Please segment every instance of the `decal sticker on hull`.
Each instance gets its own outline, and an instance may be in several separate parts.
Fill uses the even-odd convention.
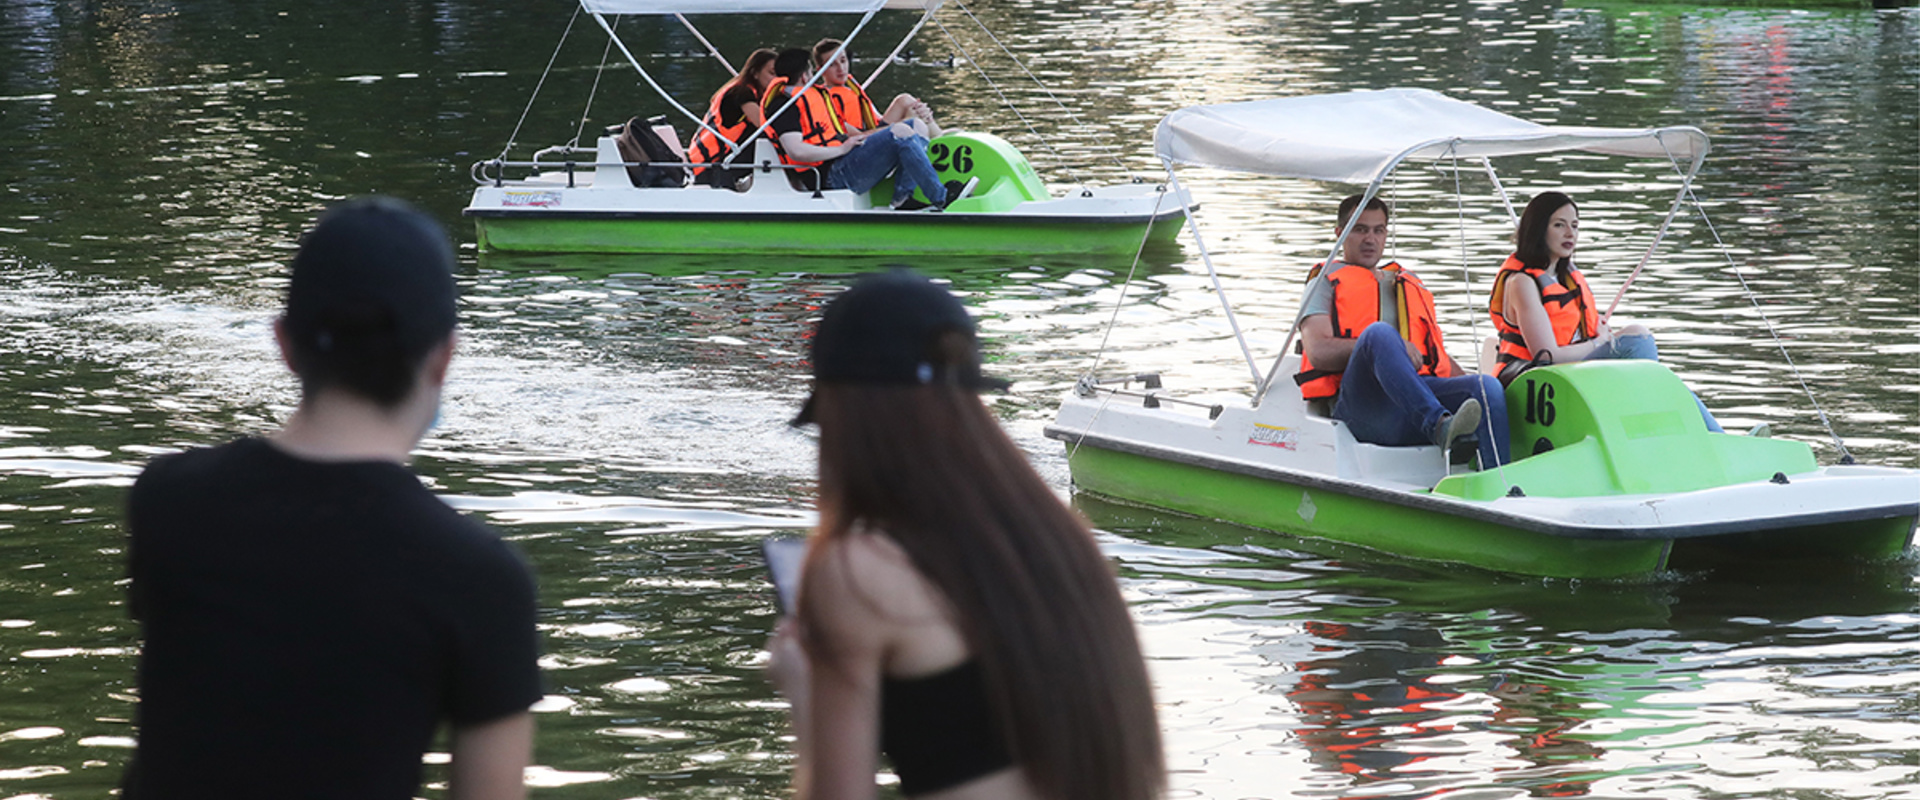
[[[503,193],[502,207],[521,207],[544,208],[558,207],[561,203],[561,193],[556,191],[508,191]]]
[[[1297,434],[1289,428],[1255,423],[1247,444],[1275,447],[1287,450],[1297,450]]]

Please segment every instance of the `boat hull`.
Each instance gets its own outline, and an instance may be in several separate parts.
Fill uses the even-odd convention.
[[[843,188],[812,192],[775,167],[778,158],[767,141],[760,139],[748,178],[729,191],[699,185],[648,189],[635,185],[612,137],[601,137],[596,162],[549,171],[515,181],[495,180],[478,187],[463,214],[473,219],[481,252],[853,255],[919,255],[1083,254],[1131,256],[1149,245],[1168,246],[1177,236],[1191,199],[1185,192],[1147,183],[1076,187],[1055,197],[1015,147],[989,133],[957,132],[932,141],[928,149],[941,181],[973,184],[973,190],[941,211],[892,211],[893,178],[859,194]]]
[[[1015,254],[1095,254],[1132,255],[1144,245],[1166,247],[1177,235],[1181,223],[1177,206],[1168,213],[1127,217],[1018,216],[1010,214],[929,214],[880,211],[817,214],[725,213],[484,214],[472,212],[478,245],[485,252],[562,253],[630,253],[860,255],[919,254],[974,255]]]
[[[1652,574],[1666,568],[1672,540],[1621,540],[1560,538],[1439,510],[1394,504],[1367,497],[1090,446],[1070,450],[1069,462],[1076,488],[1096,495],[1299,536],[1328,539],[1417,560],[1459,563],[1502,572],[1580,579],[1619,579]]]
[[[1510,388],[1506,402],[1513,441],[1536,443],[1535,453],[1494,470],[1476,471],[1451,461],[1437,446],[1385,447],[1356,441],[1345,424],[1311,412],[1291,385],[1269,394],[1262,405],[1178,401],[1152,390],[1121,396],[1083,387],[1066,399],[1046,435],[1065,443],[1076,489],[1104,497],[1305,537],[1328,539],[1410,559],[1452,563],[1509,573],[1576,579],[1645,579],[1668,569],[1696,570],[1737,561],[1896,556],[1911,546],[1920,507],[1920,472],[1858,465],[1817,466],[1805,443],[1708,433],[1688,391],[1668,369],[1649,361],[1616,361],[1542,368]],[[1292,374],[1298,357],[1288,357],[1280,374]]]

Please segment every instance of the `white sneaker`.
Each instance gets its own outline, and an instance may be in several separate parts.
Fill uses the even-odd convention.
[[[970,177],[963,183],[956,181],[949,181],[944,185],[947,190],[946,199],[938,205],[939,210],[943,210],[955,202],[967,198],[978,185],[979,177]]]

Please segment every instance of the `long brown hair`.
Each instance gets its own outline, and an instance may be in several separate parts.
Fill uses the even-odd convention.
[[[710,102],[716,102],[736,86],[744,84],[753,86],[756,99],[768,88],[753,83],[753,76],[767,64],[775,60],[777,54],[773,50],[766,48],[758,48],[750,53],[737,74],[720,87],[712,96]]]
[[[1052,800],[1148,800],[1164,793],[1165,767],[1151,689],[1133,625],[1113,574],[1086,524],[1060,502],[970,389],[944,382],[913,386],[820,382],[814,389],[814,414],[820,430],[819,528],[809,558],[825,557],[835,540],[861,524],[883,531],[908,554],[916,568],[943,592],[985,677],[986,689],[1014,758],[1041,795]],[[951,361],[974,358],[971,335],[956,331],[944,335],[937,348]],[[811,641],[808,648],[829,665],[834,655]],[[801,614],[808,615],[804,581]]]

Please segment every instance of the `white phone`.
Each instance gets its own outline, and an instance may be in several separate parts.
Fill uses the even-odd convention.
[[[797,605],[800,577],[806,549],[806,540],[799,538],[769,538],[762,541],[762,552],[767,565],[770,579],[775,588],[777,609],[784,615],[791,614]]]

